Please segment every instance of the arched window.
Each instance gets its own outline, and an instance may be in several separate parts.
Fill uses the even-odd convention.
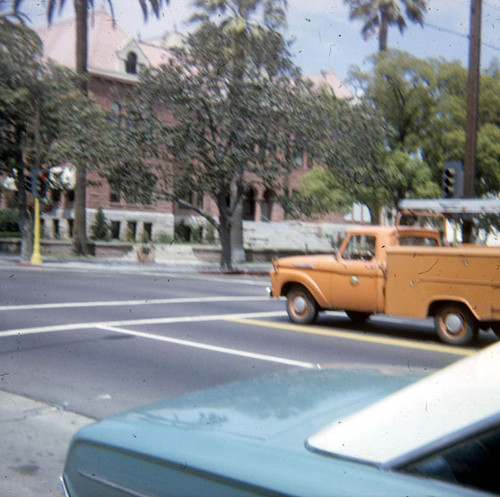
[[[111,115],[112,119],[118,123],[120,123],[121,119],[121,106],[118,102],[114,101],[110,103],[110,107]]]
[[[255,221],[255,207],[256,197],[255,190],[250,186],[246,191],[243,197],[243,220]]]
[[[274,192],[272,190],[266,189],[265,193],[264,191],[263,201],[261,205],[261,221],[266,222],[270,222],[272,218],[272,209],[274,196]]]
[[[137,74],[137,54],[133,52],[129,52],[127,56],[126,65],[126,72],[129,74]]]

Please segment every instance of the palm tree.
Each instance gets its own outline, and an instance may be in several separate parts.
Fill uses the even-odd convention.
[[[191,22],[210,23],[212,19],[219,25],[229,41],[228,46],[220,48],[225,52],[225,56],[231,66],[230,98],[236,101],[240,92],[239,88],[244,78],[247,55],[246,50],[251,41],[265,36],[267,32],[280,29],[286,26],[286,14],[287,0],[195,0],[192,5],[198,10],[191,18]],[[242,201],[243,181],[243,167],[231,185],[230,205],[229,209],[232,213],[230,234],[231,240],[231,262],[241,262],[245,260],[245,254],[243,244],[243,208]],[[240,140],[244,133],[236,117],[232,131]]]
[[[0,0],[0,19],[6,19],[15,20],[23,24],[28,19],[25,15],[20,12],[20,7],[23,0]]]
[[[94,0],[73,0],[74,4],[76,23],[76,72],[82,76],[80,83],[80,89],[86,96],[88,92],[87,77],[88,55],[88,15],[89,9],[94,9]],[[86,226],[86,194],[87,170],[85,164],[76,164],[76,179],[74,209],[74,225],[73,250],[76,254],[85,255],[88,253],[87,245]],[[163,0],[138,0],[142,9],[145,21],[147,20],[150,9],[157,18],[160,16]],[[52,22],[56,8],[59,7],[60,12],[65,4],[65,0],[47,0],[47,14],[49,23]],[[112,0],[108,0],[112,15],[114,17]],[[170,0],[165,0],[167,6]],[[18,0],[16,4],[21,2]]]
[[[362,32],[363,36],[367,36],[373,31],[378,30],[379,38],[379,51],[387,51],[388,27],[396,25],[402,34],[407,26],[405,17],[402,12],[404,7],[406,18],[412,22],[422,25],[425,11],[427,7],[427,0],[344,0],[350,7],[350,19],[360,19],[364,21]]]

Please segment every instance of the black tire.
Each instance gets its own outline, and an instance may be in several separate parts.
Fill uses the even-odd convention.
[[[438,336],[444,343],[455,345],[466,345],[472,342],[476,337],[478,330],[478,326],[474,317],[466,307],[458,303],[448,303],[439,307],[434,317],[435,330]]]
[[[363,323],[367,320],[368,320],[371,315],[372,314],[368,312],[356,311],[345,311],[347,315],[350,319],[352,321],[355,323]]]
[[[288,291],[287,296],[286,310],[291,321],[298,324],[307,324],[314,323],[317,318],[319,307],[317,303],[308,290],[301,285],[294,286]]]

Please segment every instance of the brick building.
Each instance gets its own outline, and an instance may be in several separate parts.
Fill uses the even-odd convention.
[[[155,66],[167,61],[169,56],[168,48],[182,42],[182,34],[174,33],[146,41],[131,37],[120,28],[103,9],[90,15],[88,37],[89,49],[88,53],[89,91],[101,106],[119,112],[128,89],[137,82],[141,67]],[[119,191],[115,191],[106,180],[95,172],[89,172],[89,184],[87,190],[87,223],[91,226],[98,208],[102,208],[111,227],[112,239],[138,241],[144,236],[157,241],[163,234],[173,238],[176,225],[183,224],[190,227],[205,226],[205,219],[179,207],[175,201],[159,200],[152,205],[133,204],[125,202]],[[75,22],[71,19],[57,22],[48,27],[36,28],[43,42],[45,57],[71,68],[75,68]],[[71,238],[73,226],[73,192],[69,189],[50,191],[51,209],[43,214],[44,235],[49,238]],[[244,207],[244,220],[256,222],[282,222],[285,216],[281,206],[274,201],[274,193],[256,182],[246,193]],[[352,94],[332,71],[310,76],[316,84],[327,85],[339,98],[353,98]],[[298,187],[298,178],[311,167],[306,157],[296,157],[297,169],[283,180],[291,191]],[[204,208],[215,215],[215,207],[210,204],[210,199],[204,199]],[[334,222],[345,222],[342,216],[332,214],[327,221]],[[70,164],[63,164],[62,169],[72,168]]]

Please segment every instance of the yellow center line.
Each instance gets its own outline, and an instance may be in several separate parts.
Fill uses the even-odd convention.
[[[282,329],[299,333],[303,333],[326,336],[376,344],[437,352],[457,355],[462,356],[469,356],[475,354],[477,351],[473,349],[436,344],[418,342],[402,339],[368,335],[352,331],[347,332],[331,328],[327,330],[315,327],[297,325],[271,322],[253,319],[228,319],[228,321],[251,325],[271,328]]]

